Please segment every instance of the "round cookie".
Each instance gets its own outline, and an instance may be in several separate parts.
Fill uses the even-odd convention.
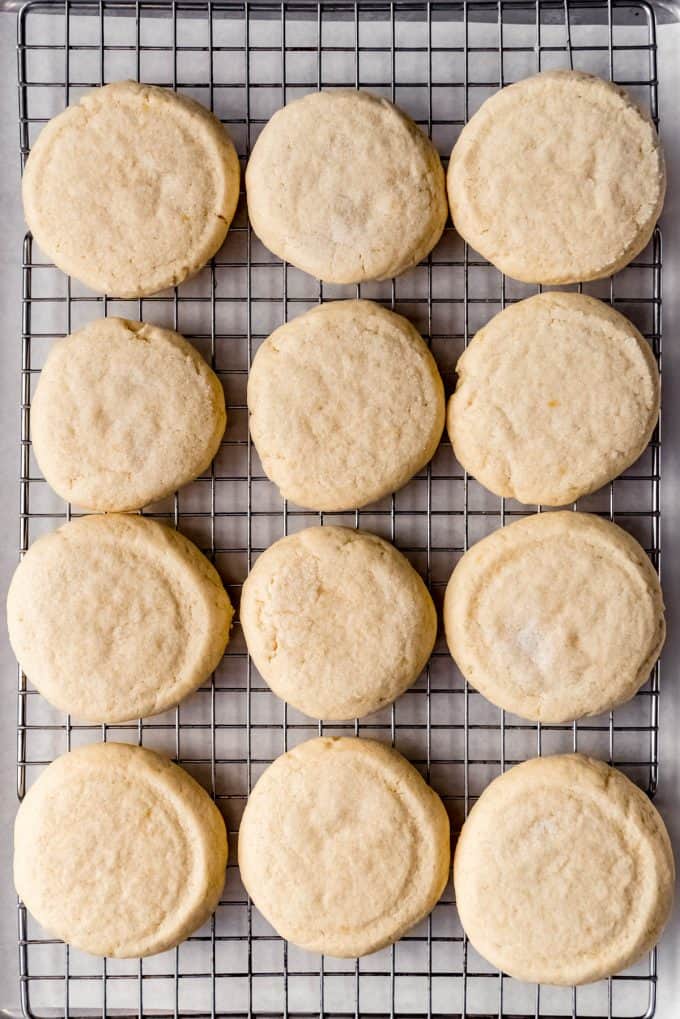
[[[364,91],[343,89],[309,94],[281,108],[268,122],[255,144],[246,171],[246,190],[251,226],[264,245],[282,259],[328,283],[354,283],[397,276],[421,261],[433,248],[443,232],[448,212],[443,171],[438,153],[430,141],[410,119],[387,100]]]
[[[85,721],[97,723],[123,722],[164,711],[194,691],[217,668],[227,644],[233,609],[216,570],[190,541],[177,532],[141,516],[109,515],[81,517],[34,542],[17,568],[9,588],[7,606],[9,636],[14,652],[29,680],[52,705]]]
[[[447,185],[452,218],[457,231],[472,247],[510,277],[530,283],[563,284],[609,276],[628,264],[648,243],[662,208],[666,181],[663,154],[652,120],[637,106],[626,91],[595,76],[576,71],[549,71],[523,80],[502,89],[485,102],[465,126],[454,147],[448,169]]]
[[[565,511],[530,516],[498,530],[474,545],[457,564],[447,587],[444,604],[444,623],[449,650],[466,679],[494,704],[524,718],[550,723],[559,723],[607,711],[629,700],[647,679],[665,640],[664,606],[658,576],[640,544],[620,527],[592,515]]]
[[[277,329],[258,349],[248,380],[248,403],[251,433],[266,475],[279,487],[282,496],[303,507],[323,511],[338,511],[364,506],[401,487],[431,460],[440,439],[445,417],[444,390],[435,361],[419,333],[406,319],[370,301],[355,300],[324,303]]]
[[[22,192],[26,220],[40,248],[58,267],[96,291],[122,298],[146,296],[178,284],[198,271],[221,247],[236,209],[239,193],[240,170],[235,148],[219,120],[197,102],[166,89],[124,80],[94,90],[50,121],[34,144],[24,171]]]
[[[311,717],[335,720],[362,717],[393,701],[416,680],[428,661],[436,639],[437,615],[427,588],[408,560],[389,543],[369,533],[334,526],[312,527],[277,541],[257,559],[242,589],[240,619],[250,655],[263,678],[277,695]]]
[[[14,880],[17,892],[30,912],[43,927],[67,943],[95,955],[124,958],[152,955],[176,946],[207,921],[217,905],[224,883],[228,851],[225,825],[221,813],[201,786],[181,768],[153,751],[117,742],[85,746],[59,757],[43,771],[22,802],[15,821],[14,844]]]
[[[133,510],[162,499],[203,472],[216,454],[226,425],[224,394],[219,380],[193,346],[176,332],[118,318],[96,320],[52,346],[31,405],[31,438],[36,459],[48,483],[64,499],[87,509],[104,512]]]
[[[434,908],[448,880],[450,861],[449,820],[441,800],[406,759],[392,749],[366,738],[320,738],[303,743],[277,759],[256,783],[244,811],[239,834],[238,854],[241,879],[258,909],[281,936],[304,949],[338,957],[364,956],[397,940]]]
[[[628,319],[598,300],[576,293],[553,292],[541,294],[508,306],[479,331],[457,364],[458,384],[448,403],[447,426],[454,453],[464,468],[493,493],[527,503],[565,505],[601,487],[634,463],[647,445],[659,416],[660,375],[650,346]]]
[[[462,926],[475,949],[493,965],[518,980],[555,985],[583,984],[605,978],[635,963],[656,943],[669,917],[673,897],[674,863],[670,840],[661,817],[644,793],[620,772],[599,761],[577,754],[530,759],[493,780],[473,807],[457,842],[454,861],[455,900]]]

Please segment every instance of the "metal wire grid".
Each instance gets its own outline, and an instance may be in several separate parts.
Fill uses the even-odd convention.
[[[83,90],[126,76],[173,86],[202,100],[226,122],[244,159],[272,110],[305,91],[341,84],[368,87],[402,104],[432,136],[445,158],[468,115],[500,85],[547,66],[573,66],[598,72],[628,85],[657,117],[655,12],[644,0],[464,0],[273,2],[269,0],[57,0],[31,0],[17,21],[21,161],[42,124]],[[324,286],[276,260],[251,236],[242,207],[223,249],[198,278],[167,294],[130,303],[95,297],[44,261],[27,235],[23,249],[23,315],[21,396],[20,549],[72,516],[72,510],[49,491],[31,456],[30,398],[50,340],[101,314],[121,314],[172,326],[187,334],[206,355],[225,384],[230,417],[226,440],[208,474],[148,513],[172,523],[199,543],[220,569],[234,602],[253,559],[276,538],[314,522],[342,522],[382,533],[409,555],[439,601],[452,567],[469,543],[528,509],[489,495],[458,467],[445,441],[425,472],[398,494],[360,512],[319,516],[282,502],[262,471],[248,435],[244,385],[255,347],[274,327],[318,301],[357,294],[381,300],[409,316],[428,338],[449,388],[457,355],[479,325],[507,303],[533,291],[499,275],[448,230],[428,262],[395,282],[350,288]],[[175,951],[144,961],[93,960],[49,938],[18,904],[20,996],[25,1015],[351,1016],[374,1015],[547,1016],[652,1016],[655,1007],[656,955],[624,975],[578,991],[522,985],[491,969],[468,944],[457,921],[450,886],[431,917],[394,947],[353,963],[312,956],[282,942],[252,908],[239,881],[233,850],[223,899],[211,923]],[[121,739],[165,750],[204,782],[235,831],[248,791],[265,766],[284,749],[319,732],[366,734],[392,742],[414,762],[441,794],[457,827],[488,781],[509,765],[537,753],[580,748],[620,766],[653,795],[657,783],[658,669],[632,703],[606,716],[568,725],[534,725],[496,709],[463,682],[440,639],[424,677],[393,706],[360,722],[332,726],[313,723],[272,696],[250,663],[238,623],[221,667],[201,691],[172,712],[133,724],[97,727],[76,724],[47,705],[18,675],[18,795],[56,754],[92,739]],[[579,508],[601,513],[633,531],[660,567],[659,434],[640,462],[604,491],[579,502]],[[659,232],[633,266],[612,280],[583,288],[620,306],[643,331],[661,359],[661,240]],[[582,38],[583,20],[603,22],[596,42]]]

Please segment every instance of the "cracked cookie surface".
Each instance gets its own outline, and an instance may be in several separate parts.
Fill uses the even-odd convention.
[[[277,695],[310,717],[339,720],[362,717],[392,702],[417,679],[428,659],[436,639],[437,615],[427,588],[407,559],[393,546],[375,535],[340,527],[311,527],[273,543],[257,560],[244,585],[240,605],[240,619],[250,654],[262,676]]]
[[[263,244],[281,258],[325,282],[350,283],[395,277],[422,260],[436,244],[442,234],[448,213],[443,169],[437,150],[414,122],[387,100],[364,91],[341,89],[312,93],[283,107],[270,119],[255,144],[246,171],[246,191],[251,225]]]
[[[494,704],[524,718],[549,723],[560,723],[601,713],[628,701],[647,680],[665,639],[664,606],[658,576],[644,550],[632,536],[614,524],[590,514],[561,511],[530,516],[497,530],[471,547],[455,567],[447,587],[444,604],[444,623],[449,650],[467,681]]]
[[[282,496],[307,509],[340,511],[366,505],[405,485],[434,455],[444,424],[444,387],[434,359],[417,330],[402,317],[368,300],[327,302],[280,327],[258,348],[248,380],[248,403],[251,433],[266,475],[279,487]]]
[[[196,101],[159,87],[124,80],[92,91],[49,122],[34,144],[23,175],[22,190],[26,220],[40,248],[58,267],[95,291],[122,298],[144,297],[175,285],[197,272],[221,247],[235,211],[239,195],[240,169],[234,145],[219,120]]]
[[[625,266],[647,245],[662,209],[666,182],[663,154],[653,123],[625,90],[592,75],[576,71],[549,71],[511,84],[488,99],[464,127],[453,149],[446,179],[453,224],[464,239],[478,252],[511,278],[531,283],[570,283],[608,276]]]
[[[419,772],[395,750],[369,739],[321,737],[301,744],[277,759],[258,780],[248,800],[239,831],[238,857],[241,879],[258,909],[280,935],[302,948],[338,957],[355,957],[369,954],[397,940],[433,909],[448,880],[450,860],[449,820],[441,800],[423,779]]]
[[[565,505],[601,487],[634,463],[646,447],[658,419],[660,396],[659,374],[651,348],[629,320],[604,303],[579,293],[544,293],[510,305],[487,323],[476,335],[457,363],[458,383],[447,407],[447,427],[455,455],[463,467],[491,492],[529,504]]]
[[[175,331],[117,318],[98,319],[52,346],[31,405],[31,436],[34,453],[48,483],[64,499],[86,509],[102,512],[134,510],[161,500],[202,473],[216,454],[226,423],[224,395],[220,381],[193,346]]]
[[[17,813],[14,838],[14,880],[17,891],[36,920],[51,933],[85,952],[101,956],[131,958],[163,952],[181,942],[202,925],[216,908],[224,882],[228,851],[225,826],[221,814],[204,789],[182,769],[158,753],[136,746],[112,742],[83,746],[54,760],[31,786]]]
[[[565,985],[589,983],[617,973],[639,960],[657,941],[669,916],[673,897],[674,865],[671,843],[662,819],[648,797],[622,773],[600,761],[576,754],[541,757],[519,764],[492,781],[472,808],[458,839],[454,860],[455,901],[463,928],[476,950],[493,965],[514,978],[534,983]]]

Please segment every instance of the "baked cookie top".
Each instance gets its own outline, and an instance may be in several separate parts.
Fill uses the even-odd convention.
[[[396,548],[373,534],[334,526],[311,527],[277,541],[258,558],[241,591],[240,618],[249,651],[260,673],[276,694],[310,717],[335,720],[362,717],[390,703],[417,679],[428,659],[436,639],[437,615],[429,593],[419,574]]]
[[[127,721],[166,710],[196,689],[218,665],[227,643],[233,611],[216,569],[186,537],[142,516],[108,515],[80,517],[33,543],[16,570],[8,592],[7,611],[10,640],[15,653],[29,680],[51,704],[81,720],[97,723]]]
[[[401,487],[431,459],[439,443],[444,421],[444,389],[435,361],[417,330],[404,318],[367,300],[329,302],[313,309],[277,329],[257,350],[248,381],[248,403],[251,433],[266,474],[279,488],[282,496],[308,509],[338,511],[363,506]]]
[[[529,516],[497,531],[473,545],[456,566],[447,587],[444,605],[444,621],[449,650],[467,680],[494,704],[524,718],[555,724],[607,711],[629,700],[648,678],[665,639],[664,607],[658,576],[644,550],[632,536],[614,524],[593,515],[563,511]]]
[[[150,295],[176,284],[197,272],[222,245],[238,202],[240,170],[235,148],[219,120],[197,102],[169,90],[125,80],[96,89],[50,121],[38,137],[25,167],[22,187],[25,217],[37,244],[58,267],[96,291],[122,298]]]
[[[172,948],[200,927],[216,908],[224,882],[228,851],[224,820],[212,800],[194,779],[168,759],[145,748],[117,743],[102,743],[81,747],[54,760],[31,786],[18,811],[14,832],[14,879],[17,892],[33,916],[44,928],[69,944],[94,955],[125,958],[151,955]]]
[[[673,897],[674,863],[669,837],[661,817],[644,793],[619,771],[578,753],[531,759],[507,771],[488,785],[471,811],[458,839],[454,861],[455,900],[463,928],[476,950],[498,968],[519,980],[548,984],[567,985],[593,982],[621,971],[641,958],[657,941],[669,916]]]
[[[442,802],[412,765],[396,751],[366,738],[319,738],[305,742],[277,759],[258,780],[248,800],[239,831],[239,865],[242,881],[258,909],[279,934],[304,949],[338,957],[356,957],[371,953],[395,941],[434,908],[448,880],[450,857],[449,822]]]
[[[440,239],[448,215],[444,176],[438,153],[427,137],[405,114],[387,100],[364,91],[343,89],[309,94],[281,108],[268,122],[255,144],[246,171],[246,189],[250,222],[261,242],[282,259],[326,282],[351,283],[397,276],[422,260]]]
[[[96,320],[52,346],[31,404],[31,438],[36,459],[48,483],[62,498],[86,509],[98,511],[130,511],[160,500],[205,471],[216,453],[226,425],[224,393],[219,380],[193,346],[175,331],[117,318]]]
[[[479,253],[512,278],[528,282],[562,284],[609,276],[630,262],[648,244],[663,204],[666,180],[662,150],[653,123],[624,90],[600,78],[578,71],[548,71],[509,85],[487,100],[463,129],[450,157],[447,182],[452,219],[458,232]]]
[[[651,348],[629,320],[604,303],[579,293],[544,293],[508,306],[481,329],[458,361],[458,386],[448,402],[447,426],[455,456],[467,471],[494,493],[530,504],[565,505],[601,487],[634,463],[646,447],[658,419],[660,396],[659,372]]]

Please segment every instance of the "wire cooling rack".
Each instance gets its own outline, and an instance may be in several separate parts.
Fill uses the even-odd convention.
[[[331,726],[314,723],[272,696],[250,663],[238,622],[223,663],[207,685],[175,710],[134,724],[99,727],[77,724],[48,706],[20,674],[18,689],[18,796],[48,762],[70,747],[100,739],[132,741],[166,751],[201,780],[222,808],[233,836],[225,894],[212,922],[176,950],[143,961],[95,960],[50,939],[18,904],[20,996],[25,1015],[320,1016],[652,1016],[655,1003],[656,955],[614,979],[576,990],[523,985],[496,972],[466,943],[449,888],[432,914],[397,945],[359,961],[325,959],[284,944],[252,907],[239,881],[234,837],[248,792],[268,763],[285,749],[320,732],[368,735],[398,746],[442,795],[456,828],[487,783],[507,766],[538,753],[579,749],[615,763],[653,796],[657,782],[658,668],[635,700],[611,714],[569,725],[534,725],[496,709],[463,682],[440,639],[425,674],[395,705],[359,722]],[[361,86],[394,99],[429,132],[445,160],[463,123],[496,88],[541,69],[572,66],[624,83],[657,118],[655,11],[644,0],[484,0],[445,2],[211,0],[172,2],[164,0],[30,0],[18,17],[19,126],[22,161],[44,122],[92,87],[127,76],[170,86],[210,106],[228,127],[244,160],[267,118],[285,102],[318,87]],[[318,521],[360,526],[394,540],[422,573],[439,603],[454,564],[471,542],[531,509],[488,494],[456,464],[446,441],[427,470],[396,495],[359,512],[319,516],[282,502],[264,475],[248,435],[245,390],[249,364],[259,343],[272,329],[320,300],[358,295],[382,301],[408,316],[426,335],[450,390],[456,361],[467,340],[495,311],[535,290],[504,278],[457,238],[451,227],[427,262],[395,281],[350,288],[322,285],[270,255],[249,231],[242,203],[223,250],[199,276],[172,292],[130,303],[96,297],[48,264],[27,235],[23,249],[23,319],[21,385],[20,549],[71,517],[72,510],[50,491],[31,457],[29,404],[51,341],[102,314],[117,314],[173,326],[188,336],[207,357],[224,382],[229,410],[227,435],[209,474],[147,512],[176,526],[197,542],[216,563],[235,603],[252,560],[276,538]],[[640,462],[603,491],[580,501],[578,508],[600,513],[632,531],[660,566],[658,433]],[[661,354],[661,241],[658,230],[647,250],[616,278],[584,287],[628,314]]]

